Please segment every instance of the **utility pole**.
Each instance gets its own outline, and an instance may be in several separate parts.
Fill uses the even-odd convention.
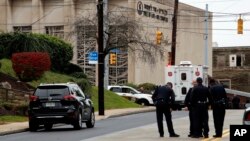
[[[98,18],[98,99],[99,111],[99,115],[104,115],[104,56],[103,39],[103,2],[102,0],[98,0],[97,8]]]
[[[109,30],[108,12],[108,0],[103,0],[104,6],[103,5],[104,11],[104,19],[103,17],[104,23],[103,21],[104,25],[104,28],[103,26],[104,31],[103,36],[104,34],[104,49],[107,48],[107,41],[108,37],[107,33]],[[105,71],[104,76],[104,88],[107,89],[109,84],[109,54],[106,54],[104,64],[105,64],[104,67]]]
[[[171,65],[175,65],[175,60],[176,46],[176,42],[177,26],[177,20],[178,16],[177,18],[178,12],[178,6],[179,0],[175,0],[174,8],[174,12],[172,21],[173,23],[172,35],[172,39],[171,54]]]
[[[205,42],[204,51],[204,65],[208,66],[208,4],[206,4],[205,19],[205,34],[204,38]]]

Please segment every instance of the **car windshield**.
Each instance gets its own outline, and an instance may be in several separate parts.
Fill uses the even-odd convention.
[[[65,95],[69,94],[69,90],[67,86],[41,86],[37,88],[35,92],[35,95],[41,98],[45,97],[49,97],[49,96],[51,97],[60,98],[64,96]]]

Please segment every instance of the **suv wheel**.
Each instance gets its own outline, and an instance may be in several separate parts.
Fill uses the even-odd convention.
[[[75,130],[76,128],[78,130],[82,128],[82,115],[80,111],[79,111],[77,116],[77,120],[76,118],[73,125]]]
[[[32,132],[38,131],[37,130],[39,126],[34,120],[30,120],[29,123],[29,130]]]
[[[88,128],[93,128],[95,123],[95,116],[94,111],[92,111],[90,119],[86,122],[87,129]]]
[[[149,102],[147,100],[143,99],[142,99],[138,101],[138,105],[139,104],[143,106],[145,106],[149,105]]]
[[[47,130],[48,131],[52,129],[53,125],[52,123],[46,123],[45,125],[44,123],[45,130]]]

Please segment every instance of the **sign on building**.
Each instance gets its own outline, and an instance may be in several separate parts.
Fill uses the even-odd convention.
[[[98,52],[96,51],[91,51],[93,52],[89,52],[89,57],[88,55],[89,60],[89,64],[98,64]]]

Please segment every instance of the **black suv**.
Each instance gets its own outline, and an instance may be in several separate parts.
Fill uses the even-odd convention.
[[[53,124],[60,123],[72,124],[75,129],[82,129],[82,123],[85,122],[88,129],[94,127],[95,121],[93,102],[88,98],[85,95],[77,84],[69,82],[69,83],[42,84],[37,87],[33,95],[30,96],[29,111],[28,109],[29,119],[29,127],[30,131],[36,131],[40,125],[44,125],[44,129],[48,130],[52,129]]]

